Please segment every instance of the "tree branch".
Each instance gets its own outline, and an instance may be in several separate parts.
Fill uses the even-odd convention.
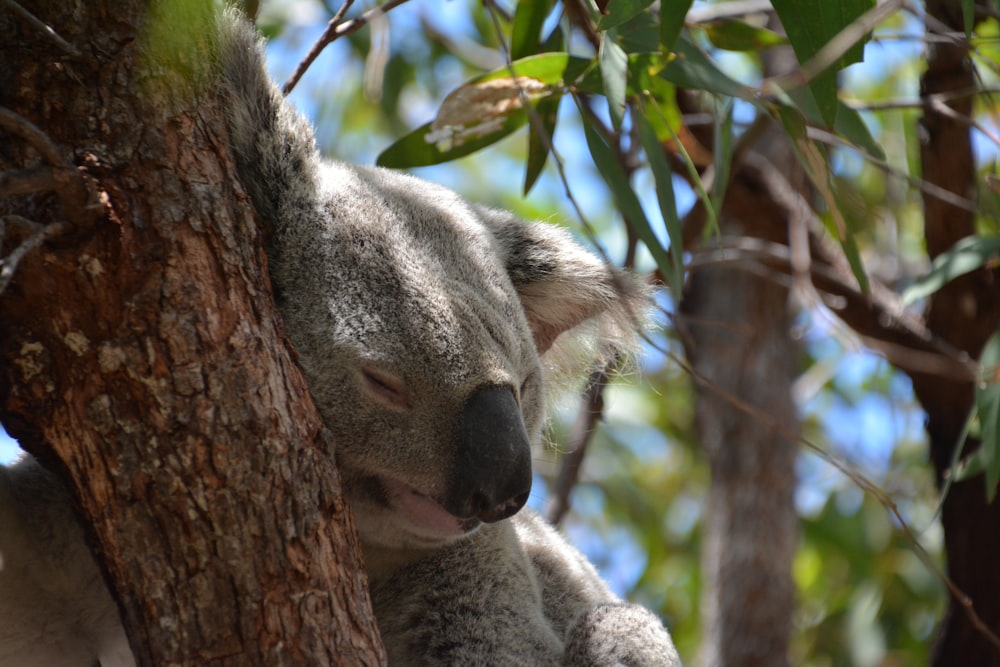
[[[286,96],[290,93],[312,63],[327,46],[341,37],[359,30],[376,18],[385,14],[409,0],[390,0],[383,5],[370,9],[357,18],[343,22],[343,17],[355,0],[346,0],[328,24],[326,29],[297,67],[295,71],[282,87],[282,91]]]
[[[14,0],[4,0],[4,2],[12,12],[16,14],[26,21],[44,35],[66,53],[76,58],[82,57],[81,52],[75,47],[64,39],[53,29],[26,10]]]
[[[602,417],[604,406],[604,391],[608,383],[609,376],[618,362],[613,362],[605,368],[594,371],[589,378],[587,386],[581,397],[579,410],[567,441],[567,452],[562,459],[559,472],[545,513],[548,521],[552,524],[558,526],[570,508],[569,497],[579,478],[579,474],[589,443],[598,423]]]

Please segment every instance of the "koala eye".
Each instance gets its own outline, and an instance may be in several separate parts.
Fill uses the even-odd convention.
[[[409,399],[405,382],[400,378],[383,370],[365,366],[361,371],[362,381],[365,388],[377,401],[395,409],[404,409],[409,407]]]

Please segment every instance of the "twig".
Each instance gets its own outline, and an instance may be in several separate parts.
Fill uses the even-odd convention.
[[[992,131],[974,119],[959,113],[942,101],[933,96],[929,100],[929,107],[934,111],[963,124],[977,130],[998,146],[1000,146],[1000,138]]]
[[[0,128],[19,136],[35,148],[51,166],[71,168],[71,166],[45,132],[25,118],[6,108],[0,107]]]
[[[83,176],[63,154],[45,132],[25,118],[8,109],[0,107],[0,128],[23,139],[36,150],[49,165],[49,169],[39,168],[17,172],[7,172],[0,174],[0,196],[7,196],[45,191],[52,191],[58,194],[63,203],[64,212],[69,221],[79,226],[85,226],[94,220],[95,209],[92,192]]]
[[[545,513],[548,521],[554,526],[558,526],[570,508],[569,497],[578,480],[581,467],[589,444],[597,424],[602,418],[604,407],[604,392],[609,376],[618,363],[614,361],[605,368],[594,371],[589,378],[587,386],[581,397],[579,411],[568,438],[567,452],[562,459],[552,495]]]
[[[13,277],[19,263],[27,253],[41,245],[44,241],[66,232],[72,227],[66,222],[58,222],[46,225],[41,224],[16,215],[9,215],[0,218],[0,241],[4,238],[7,224],[13,224],[29,229],[32,233],[24,240],[9,254],[5,257],[0,257],[0,295],[4,291]]]
[[[81,53],[78,49],[58,35],[53,29],[26,10],[14,0],[3,0],[12,11],[41,32],[68,54],[76,58],[82,57]]]
[[[704,23],[718,20],[768,12],[772,12],[773,8],[770,0],[736,0],[729,2],[712,4],[695,7],[689,10],[685,17],[685,23]]]
[[[807,136],[811,139],[833,146],[841,146],[853,149],[864,159],[887,174],[903,179],[911,186],[916,188],[928,195],[957,208],[974,213],[979,213],[980,209],[976,201],[959,195],[929,181],[900,172],[886,161],[876,157],[834,134],[824,130],[809,126],[807,130]]]
[[[58,190],[66,175],[62,169],[58,175],[56,169],[45,167],[40,167],[30,170],[0,172],[0,198]]]
[[[328,24],[326,30],[314,44],[304,59],[300,62],[295,71],[282,87],[283,94],[287,96],[293,89],[308,68],[323,50],[330,44],[339,38],[357,31],[379,16],[386,13],[409,0],[390,0],[384,4],[370,9],[357,18],[342,22],[344,16],[355,0],[346,0]]]

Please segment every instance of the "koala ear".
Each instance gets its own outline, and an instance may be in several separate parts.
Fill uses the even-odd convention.
[[[483,208],[482,215],[498,242],[507,271],[520,297],[540,355],[547,352],[560,335],[588,321],[596,322],[599,341],[607,352],[630,346],[636,333],[644,324],[650,303],[648,291],[636,277],[610,266],[575,242],[566,231],[545,223],[528,223],[507,212]]]

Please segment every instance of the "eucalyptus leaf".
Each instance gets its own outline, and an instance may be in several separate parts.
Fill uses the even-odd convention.
[[[647,247],[657,264],[665,275],[669,275],[673,270],[670,258],[653,232],[647,217],[630,183],[627,175],[622,168],[613,152],[594,125],[594,121],[589,114],[584,112],[582,116],[586,141],[595,165],[610,190],[618,209],[632,228]]]
[[[713,45],[720,49],[734,51],[756,51],[787,43],[786,37],[768,29],[748,24],[747,22],[729,19],[724,19],[700,25]]]
[[[909,305],[920,299],[935,293],[951,280],[975,270],[983,266],[1000,255],[1000,237],[969,236],[958,241],[949,249],[935,258],[929,271],[918,279],[903,292],[902,301],[904,305]]]
[[[607,31],[602,36],[598,56],[604,91],[608,104],[610,118],[615,129],[620,129],[624,117],[626,102],[626,94],[628,75],[628,56],[614,40],[615,35],[614,31]]]
[[[733,152],[733,117],[734,99],[728,96],[719,106],[715,115],[714,134],[714,155],[713,162],[715,169],[715,174],[711,189],[710,198],[714,210],[721,211],[723,201],[728,185]]]
[[[671,1],[661,2],[660,13],[660,42],[663,53],[670,53],[674,51],[684,25],[687,13],[693,4],[693,0]]]
[[[546,18],[553,5],[552,0],[518,0],[514,14],[511,41],[511,59],[517,60],[537,53],[541,40],[541,31]]]
[[[379,155],[376,162],[379,166],[393,168],[408,168],[433,165],[457,159],[476,152],[501,140],[527,123],[528,117],[525,110],[521,109],[502,119],[496,129],[476,136],[472,136],[460,142],[435,140],[436,129],[433,122],[425,124],[398,140]]]
[[[795,154],[810,180],[817,189],[827,207],[829,214],[828,226],[832,234],[838,239],[845,256],[862,292],[869,293],[870,284],[860,256],[854,234],[850,233],[838,193],[835,188],[825,151],[808,137],[806,118],[793,106],[779,105],[773,108],[789,136]]]
[[[658,202],[670,242],[670,260],[667,266],[662,266],[658,260],[660,271],[674,295],[680,295],[683,287],[683,238],[681,225],[677,210],[673,186],[672,172],[663,147],[653,126],[647,118],[645,113],[638,113],[633,118],[654,179]],[[651,229],[648,235],[653,236]],[[648,246],[650,241],[644,241]]]
[[[602,31],[617,27],[631,19],[649,7],[653,2],[653,0],[610,0],[603,15],[598,23],[598,30]]]
[[[757,96],[755,90],[737,82],[721,71],[703,52],[687,39],[682,38],[677,40],[675,49],[676,57],[664,66],[660,76],[682,88],[704,90],[714,93],[754,101]]]
[[[773,0],[772,4],[786,30],[788,38],[801,64],[806,63],[814,56],[834,37],[852,22],[874,6],[876,0],[824,0],[820,2],[803,2],[799,0]],[[834,127],[839,109],[837,105],[837,71],[862,59],[864,39],[855,45],[808,84],[815,97],[818,107],[827,127]]]
[[[980,424],[981,444],[980,449],[986,475],[986,494],[988,502],[992,503],[997,491],[997,485],[1000,480],[1000,332],[996,332],[989,340],[983,350],[980,360],[980,376],[976,388],[976,401]]]
[[[562,97],[552,97],[540,101],[535,108],[537,119],[541,126],[540,130],[545,133],[544,137],[539,134],[538,128],[532,127],[529,136],[529,144],[523,191],[525,196],[529,193],[540,175],[547,161],[555,131],[558,115],[558,108]]]

